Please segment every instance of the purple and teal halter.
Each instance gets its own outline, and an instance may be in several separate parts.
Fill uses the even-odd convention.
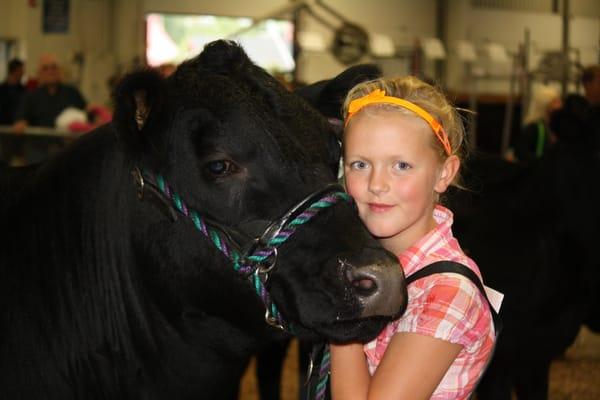
[[[315,217],[319,212],[340,202],[352,202],[351,198],[340,185],[334,184],[328,186],[311,194],[288,210],[284,215],[271,223],[260,237],[256,238],[246,251],[239,250],[240,246],[232,241],[223,228],[219,229],[204,218],[197,211],[190,209],[179,195],[175,192],[162,175],[154,175],[136,168],[132,172],[138,187],[138,198],[143,199],[144,189],[149,188],[169,208],[173,219],[176,219],[174,210],[192,221],[196,229],[209,239],[214,246],[232,262],[234,270],[241,275],[250,279],[256,292],[263,302],[266,308],[265,319],[268,324],[285,330],[285,322],[265,287],[269,274],[276,265],[278,247],[290,239],[297,229]]]

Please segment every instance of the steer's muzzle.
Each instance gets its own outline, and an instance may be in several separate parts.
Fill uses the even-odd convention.
[[[361,318],[378,316],[385,317],[398,317],[405,311],[407,300],[407,292],[403,272],[396,257],[392,254],[381,249],[363,249],[359,256],[340,259],[340,266],[348,286],[362,306]],[[361,260],[369,260],[368,264]]]

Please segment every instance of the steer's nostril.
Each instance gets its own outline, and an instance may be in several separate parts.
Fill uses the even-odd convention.
[[[403,273],[396,256],[380,249],[363,248],[363,253],[356,255],[350,255],[344,258],[338,258],[338,270],[344,282],[345,294],[354,300],[358,301],[362,307],[360,318],[373,316],[390,317],[398,317],[406,306],[407,296]]]
[[[378,271],[381,267],[369,266],[356,267],[345,260],[339,260],[339,263],[342,268],[348,283],[359,297],[363,298],[363,300],[376,294],[379,290],[378,275]]]
[[[361,278],[363,279],[357,279],[353,281],[352,282],[352,286],[357,290],[360,295],[364,296],[372,294],[377,288],[377,285],[374,280],[366,278]]]

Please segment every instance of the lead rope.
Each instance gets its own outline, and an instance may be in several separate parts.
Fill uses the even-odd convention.
[[[316,387],[315,400],[322,400],[326,398],[326,391],[330,373],[330,353],[329,344],[325,344],[324,347],[323,354],[319,370],[319,378]]]
[[[166,198],[171,201],[177,210],[183,215],[191,220],[198,231],[211,240],[214,245],[233,263],[234,270],[246,276],[253,272],[252,279],[255,290],[274,320],[279,322],[279,326],[283,328],[283,319],[268,292],[258,273],[259,269],[254,269],[252,265],[244,264],[241,255],[236,249],[229,248],[221,233],[209,227],[199,213],[188,207],[178,194],[174,192],[162,175],[156,175],[156,181],[159,189]],[[256,264],[263,262],[276,253],[276,247],[287,241],[291,237],[298,227],[304,224],[314,217],[318,212],[335,204],[341,200],[349,202],[352,198],[344,192],[334,192],[313,203],[305,210],[291,221],[267,243],[267,247],[246,258]]]
[[[327,391],[330,373],[330,348],[328,342],[318,342],[314,344],[310,353],[308,368],[306,374],[306,380],[304,384],[307,388],[305,392],[305,400],[321,400],[329,398],[327,395],[328,391]],[[321,359],[318,370],[315,367],[315,361],[321,355]],[[315,379],[313,379],[313,371],[315,374]]]

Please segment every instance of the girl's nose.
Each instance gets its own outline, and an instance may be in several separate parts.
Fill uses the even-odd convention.
[[[372,171],[369,182],[369,189],[372,193],[377,194],[383,193],[390,189],[384,172],[376,169]]]

